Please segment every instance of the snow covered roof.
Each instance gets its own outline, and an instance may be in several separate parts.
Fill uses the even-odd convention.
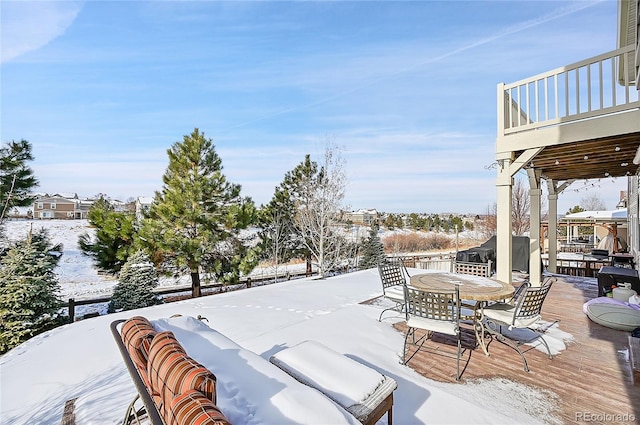
[[[151,205],[153,202],[154,198],[152,197],[138,197],[136,200],[137,203],[144,205]]]
[[[78,197],[79,196],[75,193],[67,192],[59,192],[61,193],[55,193],[50,195],[53,197],[59,197],[67,199],[77,199]]]
[[[582,220],[597,221],[601,222],[605,221],[610,222],[627,222],[627,209],[616,209],[618,210],[598,211],[584,211],[565,215],[564,220]]]
[[[39,197],[35,199],[35,202],[53,202],[61,204],[75,204],[77,200],[73,199],[67,198],[56,195],[52,196],[45,196]]]

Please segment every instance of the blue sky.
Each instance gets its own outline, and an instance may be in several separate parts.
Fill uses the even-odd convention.
[[[496,131],[496,84],[511,82],[615,49],[617,2],[500,1],[324,2],[103,1],[21,2],[1,1],[0,141],[27,139],[33,144],[35,160],[32,164],[43,192],[74,192],[86,197],[102,192],[119,199],[151,195],[162,187],[162,176],[168,163],[166,149],[197,127],[212,139],[229,180],[242,185],[243,192],[258,204],[267,203],[286,172],[302,161],[307,153],[319,161],[328,140],[342,148],[349,182],[345,202],[351,209],[372,208],[389,212],[440,212],[481,213],[495,201],[495,171],[485,169],[493,162]],[[627,180],[606,180],[576,183],[559,198],[559,212],[563,212],[587,196],[598,194],[612,210]]]

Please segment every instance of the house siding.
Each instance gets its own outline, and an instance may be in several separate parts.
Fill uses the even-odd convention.
[[[74,219],[76,210],[74,201],[62,198],[38,198],[34,201],[33,208],[33,217],[37,219]]]

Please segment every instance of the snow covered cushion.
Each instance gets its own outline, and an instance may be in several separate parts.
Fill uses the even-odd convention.
[[[373,369],[332,350],[316,341],[305,341],[295,346],[281,351],[271,357],[270,361],[304,384],[317,389],[342,406],[364,424],[375,424],[387,411],[389,423],[391,422],[391,412],[393,404],[393,393],[397,386],[395,380],[379,373]]]
[[[316,390],[301,383],[260,356],[243,348],[222,334],[210,328],[207,324],[192,317],[187,316],[153,321],[155,328],[173,332],[189,355],[214,373],[217,378],[217,404],[231,423],[260,424],[283,424],[287,423],[326,424],[359,423],[355,417]]]
[[[319,390],[343,406],[348,407],[362,402],[383,382],[384,376],[378,372],[339,353],[315,341],[306,341],[297,345],[274,354],[270,361],[293,376],[299,378],[308,385]]]
[[[384,289],[384,296],[392,300],[399,302],[404,302],[404,290],[403,286],[399,285],[395,285],[395,286],[388,287]]]
[[[631,304],[627,302],[618,301],[607,297],[600,297],[587,301],[583,306],[583,310],[592,321],[601,325],[615,329],[627,331],[631,331],[640,326],[640,305]]]
[[[516,307],[508,303],[498,302],[482,309],[485,317],[510,325],[513,325],[518,328],[526,328],[541,320],[541,315],[537,315],[525,318],[517,318],[513,324],[513,320]]]

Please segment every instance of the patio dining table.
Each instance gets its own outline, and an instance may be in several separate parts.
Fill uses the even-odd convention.
[[[430,273],[417,274],[410,277],[410,285],[421,290],[444,290],[453,289],[455,284],[459,284],[459,295],[461,300],[476,301],[474,312],[474,329],[477,341],[480,346],[486,355],[488,355],[488,351],[482,335],[482,326],[479,324],[483,321],[482,306],[487,302],[508,299],[513,296],[515,289],[513,285],[499,281],[484,277],[446,272],[434,272]]]
[[[410,278],[410,284],[418,289],[427,290],[440,290],[453,289],[455,284],[459,284],[460,298],[465,300],[486,301],[502,300],[511,297],[514,293],[515,288],[510,284],[484,277],[446,272],[435,272],[431,273],[416,274]]]

